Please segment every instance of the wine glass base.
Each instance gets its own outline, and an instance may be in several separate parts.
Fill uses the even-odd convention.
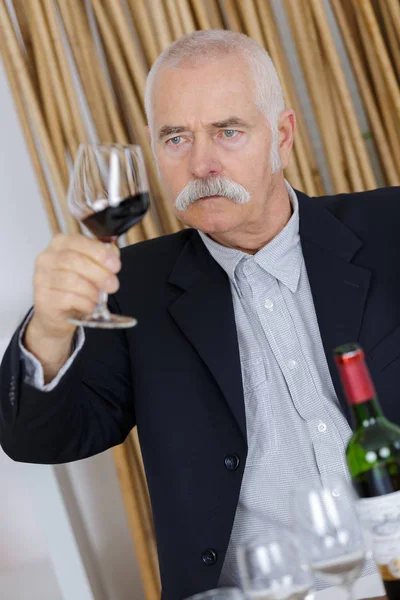
[[[137,325],[137,321],[135,318],[112,314],[110,314],[108,318],[97,316],[90,316],[79,318],[69,318],[68,322],[74,325],[91,328],[104,329],[118,329],[131,328]]]

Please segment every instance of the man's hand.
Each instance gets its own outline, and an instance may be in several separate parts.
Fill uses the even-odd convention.
[[[90,239],[80,234],[65,235],[57,234],[51,242],[48,248],[37,257],[35,265],[34,282],[34,313],[25,333],[24,346],[40,360],[44,369],[46,382],[51,380],[69,357],[73,338],[76,327],[68,322],[68,317],[90,314],[97,304],[99,291],[116,292],[120,284],[116,275],[121,267],[117,248],[110,248],[97,240]]]

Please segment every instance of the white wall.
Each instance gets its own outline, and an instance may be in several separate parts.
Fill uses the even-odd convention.
[[[14,463],[0,450],[0,477],[2,493],[0,497],[0,597],[9,600],[28,597],[55,600],[53,582],[44,582],[40,592],[38,588],[40,584],[39,572],[50,579],[64,567],[64,573],[73,577],[71,554],[62,566],[63,548],[74,551],[74,546],[67,537],[68,523],[63,522],[62,493],[59,499],[55,491],[56,481],[52,467],[33,466]],[[4,72],[0,61],[0,291],[0,359],[12,333],[32,302],[32,289],[31,282],[35,257],[49,242],[51,235],[37,186]],[[64,471],[68,476],[76,510],[82,518],[88,543],[88,553],[92,554],[95,572],[108,600],[140,600],[144,598],[114,465],[111,454],[107,452],[93,458],[68,465]],[[13,597],[12,581],[8,575],[13,571],[19,586]],[[63,596],[63,600],[77,600],[78,596]],[[25,591],[27,596],[21,596],[21,577]],[[51,587],[52,595],[44,596]]]

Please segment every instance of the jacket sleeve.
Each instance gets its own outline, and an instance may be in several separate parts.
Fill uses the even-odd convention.
[[[71,355],[51,382],[44,384],[44,377],[43,368],[39,360],[26,349],[23,344],[23,339],[26,328],[33,314],[33,309],[28,316],[20,329],[19,338],[19,347],[23,363],[24,371],[24,381],[43,391],[50,391],[55,388],[58,383],[74,361],[79,352],[83,346],[85,338],[83,327],[81,325],[77,330],[73,343],[73,350]]]
[[[0,370],[0,444],[7,455],[17,461],[32,463],[53,464],[73,461],[91,456],[123,442],[135,423],[134,400],[127,340],[124,330],[102,330],[88,329],[85,333],[85,343],[68,370],[64,374],[55,388],[50,391],[42,391],[26,382],[24,366],[19,345],[20,327],[14,335],[4,356]]]

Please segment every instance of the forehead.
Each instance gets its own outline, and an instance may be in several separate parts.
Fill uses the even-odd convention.
[[[195,66],[181,66],[175,69],[162,68],[157,76],[153,91],[153,115],[155,127],[162,126],[165,122],[176,124],[192,120],[208,122],[220,121],[232,114],[242,118],[250,118],[258,113],[256,104],[255,83],[248,65],[242,57],[234,56],[220,59],[215,59],[208,63],[201,63]]]

